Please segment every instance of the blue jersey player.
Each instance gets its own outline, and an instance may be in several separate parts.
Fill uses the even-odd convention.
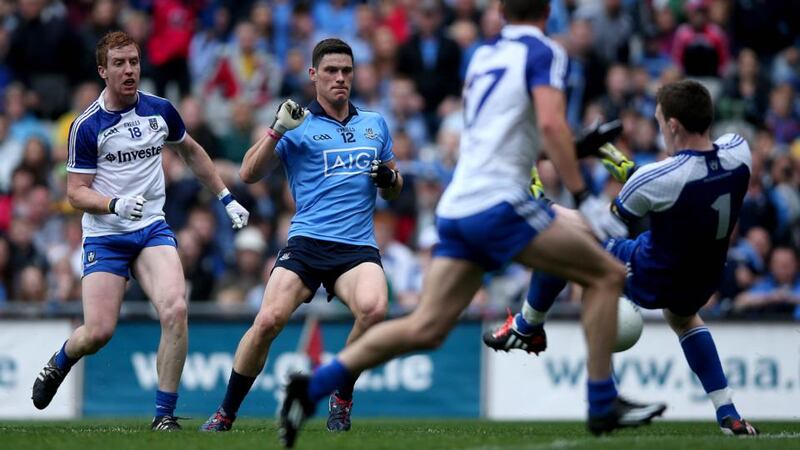
[[[270,344],[285,325],[293,311],[305,301],[309,301],[322,283],[331,298],[334,294],[347,305],[355,316],[355,323],[347,342],[355,341],[372,325],[382,320],[387,309],[388,291],[374,234],[373,217],[376,199],[376,186],[384,199],[396,198],[402,187],[402,178],[395,168],[391,137],[385,121],[379,114],[355,108],[348,100],[354,73],[352,49],[340,39],[327,39],[318,43],[313,51],[309,75],[316,88],[316,99],[305,110],[290,99],[281,104],[271,128],[245,155],[240,174],[244,181],[252,183],[261,179],[275,153],[283,163],[296,206],[296,213],[291,222],[288,245],[279,254],[264,294],[261,307],[252,326],[242,338],[238,347],[224,400],[216,412],[200,429],[206,431],[225,431],[230,429],[242,402],[265,363]],[[329,397],[328,429],[332,431],[349,431],[354,379]]]
[[[629,178],[613,204],[613,210],[624,220],[631,221],[648,216],[652,228],[635,239],[610,239],[605,244],[606,249],[627,265],[629,274],[624,292],[628,298],[646,309],[662,309],[666,319],[678,336],[687,361],[715,406],[718,423],[724,434],[753,435],[758,431],[740,416],[733,404],[713,339],[697,312],[719,287],[731,233],[737,220],[750,177],[751,154],[746,141],[739,135],[727,134],[712,142],[709,136],[714,109],[708,91],[696,81],[681,81],[664,87],[658,92],[656,115],[670,158],[641,167]],[[564,280],[538,272],[533,277],[527,300],[521,313],[509,318],[502,327],[484,334],[484,343],[498,350],[520,349],[537,353],[547,348],[543,326],[546,313],[565,284]],[[623,158],[616,157],[616,163],[604,161],[616,178],[625,176],[613,169]]]
[[[83,356],[95,353],[112,338],[129,275],[134,274],[155,307],[161,324],[161,338],[157,357],[158,385],[155,414],[151,429],[168,431],[181,428],[174,415],[180,378],[187,352],[188,335],[184,276],[173,233],[164,220],[165,181],[160,155],[165,145],[175,149],[207,188],[217,193],[236,229],[246,226],[249,213],[235,201],[217,173],[205,150],[187,134],[181,118],[173,106],[166,100],[138,90],[140,71],[140,51],[135,41],[123,32],[110,32],[98,42],[96,51],[97,69],[106,86],[98,99],[72,123],[69,136],[67,195],[71,206],[83,212],[83,264],[82,295],[84,321],[45,366],[34,383],[32,397],[35,406],[41,410],[49,404],[71,367]]]
[[[280,437],[284,445],[291,448],[305,419],[312,414],[317,403],[335,389],[346,384],[363,371],[401,354],[440,346],[480,286],[483,274],[514,260],[533,268],[554,272],[584,285],[584,328],[586,332],[589,410],[587,426],[595,434],[605,433],[624,426],[647,424],[666,409],[663,404],[639,405],[620,397],[611,378],[611,352],[616,334],[617,299],[624,284],[625,268],[602,250],[590,233],[555,216],[550,206],[534,200],[529,193],[530,168],[543,148],[554,162],[563,181],[576,196],[581,213],[587,216],[592,230],[606,236],[617,221],[602,200],[587,193],[577,163],[571,134],[566,122],[564,88],[567,60],[565,50],[541,32],[549,14],[549,0],[504,0],[501,6],[508,22],[500,37],[477,48],[470,62],[463,91],[465,128],[461,137],[458,163],[452,180],[437,206],[437,229],[440,239],[426,272],[419,304],[412,314],[376,325],[310,376],[292,375],[280,413]]]

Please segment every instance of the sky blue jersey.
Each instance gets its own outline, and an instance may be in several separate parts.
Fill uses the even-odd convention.
[[[342,123],[327,114],[316,100],[307,107],[311,113],[299,127],[286,133],[275,148],[283,163],[296,206],[296,213],[292,220],[289,237],[300,236],[355,245],[367,245],[378,248],[374,236],[373,216],[377,191],[375,186],[368,174],[372,160],[379,159],[385,162],[393,159],[392,140],[385,121],[379,114],[349,106],[349,114]]]

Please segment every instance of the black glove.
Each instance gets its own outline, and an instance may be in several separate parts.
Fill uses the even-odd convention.
[[[397,181],[398,177],[397,171],[390,168],[380,160],[377,159],[372,161],[369,175],[378,188],[388,188],[394,186]]]
[[[600,124],[598,120],[582,131],[575,139],[576,155],[578,159],[584,158],[590,156],[604,157],[600,151],[600,147],[607,143],[612,142],[620,135],[623,129],[620,119]]]

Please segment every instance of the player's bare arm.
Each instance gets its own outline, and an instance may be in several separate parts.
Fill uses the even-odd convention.
[[[566,121],[566,105],[563,92],[553,87],[540,85],[533,88],[532,93],[543,149],[556,167],[563,183],[571,193],[576,194],[584,191],[586,187],[580,173],[578,163],[576,159],[572,134]]]
[[[112,198],[99,193],[91,188],[95,176],[92,172],[88,174],[84,173],[67,172],[67,195],[69,203],[73,208],[93,214],[111,214],[113,211],[109,209],[109,205],[112,200]]]
[[[299,126],[309,114],[308,110],[302,107],[292,100],[288,99],[280,104],[272,124],[265,135],[256,142],[246,153],[240,169],[240,178],[246,183],[254,183],[260,180],[266,172],[269,164],[273,157],[277,144],[286,132]]]

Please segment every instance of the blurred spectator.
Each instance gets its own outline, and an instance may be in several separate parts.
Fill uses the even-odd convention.
[[[315,1],[312,12],[313,19],[318,30],[318,34],[315,39],[320,40],[329,37],[337,36],[345,41],[349,41],[353,36],[355,29],[353,26],[356,22],[355,8],[351,5],[349,0],[327,0],[327,1]]]
[[[354,78],[353,93],[351,101],[357,106],[365,109],[380,112],[383,116],[383,111],[381,111],[386,105],[385,99],[380,90],[381,86],[374,65],[367,63],[362,63],[357,65],[355,72],[359,75]]]
[[[185,164],[178,155],[172,152],[162,152],[162,163],[165,179],[165,201],[163,209],[165,218],[172,228],[181,229],[187,223],[190,210],[187,206],[196,204],[202,188],[196,177],[192,176]]]
[[[5,112],[10,123],[9,136],[18,142],[23,143],[27,141],[30,137],[35,136],[48,139],[50,134],[43,122],[36,118],[29,109],[28,105],[30,98],[23,85],[19,83],[14,83],[5,89]]]
[[[91,12],[87,22],[83,26],[80,33],[85,50],[85,55],[93,55],[98,41],[107,33],[121,29],[121,25],[118,20],[120,10],[118,0],[97,0],[93,2]],[[89,71],[95,67],[95,63],[94,58],[87,57],[85,70]]]
[[[50,172],[50,157],[46,142],[41,138],[31,136],[24,144],[23,154],[19,166],[30,170],[34,175],[34,184],[47,185]]]
[[[244,303],[246,293],[251,289],[262,282],[262,270],[264,270],[264,261],[267,244],[259,229],[250,225],[237,233],[233,243],[236,253],[235,266],[223,273],[216,283],[212,297],[218,301],[221,292],[225,292],[229,295],[240,294],[236,303]],[[231,291],[231,288],[236,288],[236,291]]]
[[[673,46],[673,60],[682,67],[687,76],[704,77],[717,77],[722,75],[729,58],[728,38],[723,30],[709,21],[709,0],[688,0],[686,6],[689,22],[678,27]]]
[[[148,56],[153,68],[153,78],[156,94],[165,97],[167,84],[172,81],[176,83],[181,96],[188,95],[190,88],[190,80],[187,60],[189,53],[189,46],[194,32],[195,18],[195,11],[191,5],[193,2],[189,0],[160,0],[153,3],[152,20],[152,30],[147,44]]]
[[[87,55],[83,51],[82,42],[63,17],[42,14],[46,4],[45,0],[19,0],[18,5],[18,22],[11,35],[10,45],[7,60],[15,75],[35,96],[36,109],[46,118],[55,119],[67,109],[70,99],[69,90],[72,85],[88,75],[85,71]]]
[[[440,31],[442,16],[441,6],[437,0],[422,0],[413,12],[415,31],[407,43],[400,47],[398,52],[397,73],[409,76],[414,80],[417,90],[425,101],[424,110],[429,134],[435,134],[439,124],[437,109],[442,101],[448,96],[459,97],[461,89],[459,70],[461,59],[461,52],[457,44]]]
[[[481,32],[484,42],[489,41],[499,36],[504,23],[504,18],[502,17],[501,6],[501,1],[491,1],[485,10],[481,18],[480,26]]]
[[[257,46],[257,35],[255,26],[250,21],[238,24],[235,30],[235,41],[227,46],[217,65],[213,75],[209,79],[206,90],[220,89],[223,96],[227,99],[236,99],[240,102],[247,102],[251,108],[261,106],[268,102],[278,91],[280,87],[280,71],[270,55]]]
[[[313,46],[317,43],[313,41],[315,28],[310,9],[305,2],[294,3],[291,11],[290,22],[285,30],[276,30],[274,37],[274,41],[275,55],[278,61],[284,61],[290,49],[298,49],[304,57],[304,60],[310,63]],[[293,2],[287,2],[290,6]]]
[[[767,258],[771,249],[771,240],[768,232],[760,227],[753,227],[748,232],[745,238],[740,238],[729,250],[721,285],[720,294],[723,299],[733,299],[743,291],[749,289],[759,277],[767,273]]]
[[[404,0],[382,0],[380,4],[382,23],[390,33],[394,41],[402,44],[408,40],[411,32],[407,9]]]
[[[373,39],[374,52],[373,59],[377,72],[381,79],[386,80],[390,79],[395,73],[395,69],[397,62],[397,54],[398,50],[396,38],[388,27],[382,26],[377,29],[374,34]]]
[[[254,125],[251,105],[247,102],[243,100],[235,100],[231,106],[231,128],[221,138],[222,156],[228,160],[240,164],[246,152],[251,145],[251,137]]]
[[[302,105],[306,105],[310,100],[311,96],[308,98],[302,98],[304,91],[304,86],[311,84],[307,72],[308,68],[304,56],[298,48],[290,50],[284,63],[284,70],[282,77],[281,86],[279,90],[279,95],[280,99],[292,97]],[[358,82],[358,78],[362,76],[361,69],[358,70],[359,76],[355,81]]]
[[[446,11],[446,17],[444,21],[444,24],[449,27],[460,21],[465,21],[471,23],[477,28],[480,23],[482,15],[478,9],[476,4],[476,0],[453,0],[448,2],[449,7],[451,8]],[[555,0],[551,2],[551,11],[555,9],[554,4],[557,3],[561,4],[561,0]]]
[[[19,288],[15,298],[22,302],[31,303],[43,303],[47,301],[47,286],[44,274],[41,268],[33,265],[27,265],[20,271],[19,280]]]
[[[459,75],[461,80],[464,80],[468,65],[473,54],[479,45],[478,29],[474,22],[462,19],[455,22],[450,26],[448,34],[450,38],[456,42],[461,50],[461,63],[459,67]]]
[[[183,228],[177,233],[176,238],[178,245],[178,252],[184,272],[186,283],[186,296],[190,303],[200,301],[208,301],[212,299],[211,293],[213,289],[215,280],[213,269],[210,265],[210,261],[202,258],[202,241],[199,235],[192,228]]]
[[[777,224],[773,232],[775,240],[782,243],[789,243],[791,236],[791,227],[800,223],[800,192],[798,192],[798,174],[793,168],[791,158],[787,155],[779,155],[772,161],[770,173],[773,184],[769,190],[769,197],[774,206],[777,213]]]
[[[0,307],[12,299],[14,291],[12,282],[13,278],[13,275],[11,263],[11,252],[10,243],[4,235],[0,235]]]
[[[218,66],[220,58],[223,54],[229,38],[231,23],[229,10],[222,5],[214,10],[212,25],[196,32],[190,43],[189,50],[189,69],[193,86],[205,86],[214,72],[208,69]]]
[[[629,57],[628,43],[633,31],[633,21],[629,14],[624,8],[622,0],[604,0],[595,2],[588,2],[574,13],[576,18],[587,19],[591,22],[594,37],[593,44],[600,57],[607,63],[620,62],[627,62]]]
[[[373,53],[372,44],[377,24],[377,19],[373,7],[367,4],[359,4],[355,10],[355,30],[353,34],[349,39],[348,42],[353,52],[353,59],[357,65],[371,63],[374,57]],[[358,75],[361,76],[360,70]]]
[[[628,90],[630,87],[630,79],[629,70],[626,65],[618,64],[614,64],[608,70],[606,77],[606,93],[600,98],[600,102],[605,120],[613,120],[621,117],[622,111],[628,106]]]
[[[790,314],[796,319],[800,319],[800,277],[797,266],[797,256],[793,249],[785,247],[778,247],[773,250],[770,262],[770,272],[768,276],[755,284],[751,289],[737,296],[734,305],[734,312],[751,316],[763,314]]]
[[[215,159],[222,156],[222,148],[219,140],[207,123],[205,115],[204,106],[198,98],[191,96],[186,96],[181,102],[179,108],[187,133],[199,144],[203,147],[212,159]]]
[[[766,110],[770,89],[770,81],[761,69],[756,54],[753,50],[745,48],[740,51],[737,60],[736,69],[725,77],[722,94],[717,106],[717,116],[721,119],[736,119],[745,120],[754,125],[761,125],[764,121],[763,117]]]
[[[774,135],[777,142],[781,144],[787,144],[793,141],[795,138],[800,137],[800,119],[795,108],[795,95],[794,90],[791,85],[785,83],[775,87],[769,95],[769,107],[766,114],[765,123],[767,127]]]
[[[8,192],[11,182],[12,173],[17,167],[22,158],[23,152],[23,147],[21,143],[10,136],[9,129],[9,119],[4,115],[0,115],[0,192]]]
[[[78,116],[82,113],[95,101],[99,98],[101,90],[98,84],[91,82],[84,82],[77,86],[73,93],[72,98],[71,108],[57,119],[54,125],[54,129],[52,141],[55,152],[58,156],[53,158],[55,162],[66,162],[68,138],[72,123]]]
[[[141,79],[149,79],[154,77],[154,68],[149,55],[148,40],[151,26],[149,16],[139,11],[128,11],[123,17],[123,30],[138,44],[140,56]],[[100,85],[102,80],[97,76],[93,78]],[[93,51],[92,57],[93,65],[95,60]]]
[[[402,304],[410,303],[408,296],[415,295],[416,291],[413,278],[417,271],[416,266],[417,262],[413,253],[409,247],[395,239],[397,217],[390,211],[376,211],[374,219],[375,229],[375,238],[380,250],[382,263],[389,287],[390,302],[398,302]]]
[[[567,75],[567,116],[570,126],[574,129],[579,129],[582,115],[585,107],[588,102],[600,96],[605,92],[604,79],[603,75],[606,71],[606,65],[592,45],[593,35],[591,21],[584,19],[576,19],[571,22],[565,45],[570,60]]]
[[[655,116],[656,102],[654,93],[651,89],[651,82],[649,74],[645,68],[640,66],[636,66],[631,69],[630,74],[631,85],[628,102],[631,108],[635,109],[641,116],[651,120]]]
[[[47,275],[46,283],[47,287],[47,292],[46,296],[48,300],[57,303],[64,303],[80,301],[81,297],[81,293],[80,278],[74,276],[69,258],[66,256],[56,261],[51,267],[53,267]]]
[[[398,76],[391,80],[389,88],[389,103],[388,110],[383,114],[390,131],[394,133],[401,129],[408,134],[413,141],[420,144],[429,142],[428,131],[422,111],[424,100],[416,90],[413,81],[409,78]]]

